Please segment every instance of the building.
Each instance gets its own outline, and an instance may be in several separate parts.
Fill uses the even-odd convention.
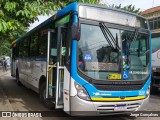
[[[147,18],[149,22],[150,27],[152,34],[151,42],[152,48],[152,73],[151,88],[151,92],[154,92],[158,90],[159,87],[160,89],[160,6],[156,6],[158,7],[154,7],[147,10],[143,11],[141,15]]]
[[[155,37],[160,36],[159,33],[160,35],[160,6],[156,6],[158,7],[154,7],[146,10],[141,13],[141,15],[147,18],[149,22],[151,31],[152,31],[152,36]]]

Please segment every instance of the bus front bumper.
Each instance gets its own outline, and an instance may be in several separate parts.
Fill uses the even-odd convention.
[[[79,98],[78,96],[74,96],[76,97],[71,97],[71,105],[70,109],[71,107],[70,115],[73,116],[101,116],[108,115],[119,114],[123,114],[132,113],[132,112],[141,110],[145,106],[149,103],[149,95],[147,98],[140,100],[132,101],[116,102],[102,102],[86,101],[84,100]],[[114,109],[118,106],[124,106],[125,104],[125,110],[122,110],[122,109],[118,111],[117,109]]]

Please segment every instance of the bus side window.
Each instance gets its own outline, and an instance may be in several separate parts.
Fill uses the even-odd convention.
[[[40,34],[39,39],[39,44],[38,42],[39,46],[39,50],[38,48],[39,56],[40,57],[47,57],[47,34],[44,34],[42,37]]]
[[[51,31],[51,35],[50,46],[50,61],[49,59],[50,64],[55,64],[57,61],[57,40],[56,33],[52,33]]]
[[[21,41],[19,44],[19,56],[24,58],[27,57],[28,57],[28,40],[25,38],[22,43]]]
[[[30,49],[30,56],[32,57],[36,57],[37,55],[38,50],[37,52],[38,45],[37,47],[38,37],[38,33],[34,33],[32,37],[31,36]]]

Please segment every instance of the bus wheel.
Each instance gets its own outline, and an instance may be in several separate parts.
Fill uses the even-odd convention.
[[[44,83],[42,83],[40,87],[40,99],[41,101],[44,105],[45,106],[49,109],[53,109],[54,107],[54,103],[51,101],[46,99],[46,84]]]
[[[19,85],[20,87],[21,83],[19,80],[19,73],[17,69],[16,74],[16,79],[17,85]]]

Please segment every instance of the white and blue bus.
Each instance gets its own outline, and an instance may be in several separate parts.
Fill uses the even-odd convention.
[[[132,112],[139,110],[148,103],[150,92],[151,70],[151,66],[150,33],[147,20],[143,17],[127,12],[102,6],[93,5],[74,2],[61,10],[44,22],[35,28],[13,42],[12,62],[11,75],[16,77],[17,84],[22,84],[40,94],[40,98],[43,103],[50,108],[53,107],[62,109],[67,113],[74,116],[78,115],[89,116],[93,115],[94,116]]]
[[[151,92],[153,93],[158,92],[158,90],[160,87],[160,38],[159,33],[152,33],[152,39],[151,37],[152,45],[152,73],[151,88]]]

